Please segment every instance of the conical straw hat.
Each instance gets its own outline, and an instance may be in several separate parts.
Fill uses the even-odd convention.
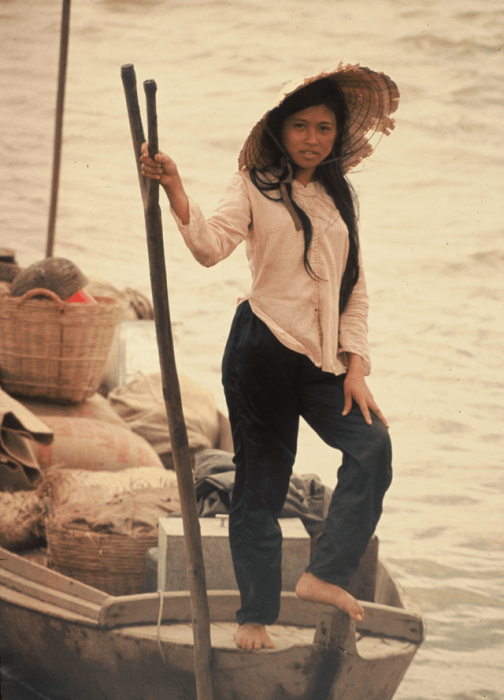
[[[255,168],[259,170],[267,170],[273,166],[273,156],[266,146],[264,137],[267,130],[267,121],[273,110],[281,105],[287,97],[316,81],[327,78],[337,83],[345,95],[349,117],[348,128],[348,138],[343,145],[342,158],[343,171],[348,172],[372,153],[381,135],[388,135],[396,124],[390,115],[397,110],[399,99],[399,91],[396,84],[386,75],[358,65],[343,65],[341,61],[336,67],[322,72],[314,76],[287,83],[278,94],[271,108],[253,128],[243,147],[239,157],[239,168],[249,170]]]

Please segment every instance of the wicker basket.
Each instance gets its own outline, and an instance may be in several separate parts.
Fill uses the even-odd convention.
[[[0,384],[7,393],[71,403],[80,402],[93,395],[99,387],[116,328],[122,314],[122,307],[114,298],[96,297],[97,304],[83,304],[65,303],[55,294],[48,290],[38,288],[31,290],[21,297],[0,296]],[[47,299],[33,299],[39,295],[44,295]]]
[[[47,524],[48,565],[58,572],[116,596],[129,595],[142,592],[145,562],[147,551],[158,544],[158,534],[156,528],[150,533],[140,533],[133,535],[110,533],[99,533],[88,530],[71,529],[62,527],[58,528]]]

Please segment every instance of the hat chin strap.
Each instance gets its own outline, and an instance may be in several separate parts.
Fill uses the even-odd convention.
[[[293,173],[292,161],[287,154],[285,157],[285,165],[288,171],[288,174],[286,178],[280,181],[280,190],[282,197],[282,201],[286,207],[294,223],[296,230],[298,231],[303,229],[302,223],[292,203],[292,198],[289,194],[287,187],[289,183],[291,186],[294,178]],[[320,165],[328,164],[334,162],[339,161],[340,157],[335,157],[331,159],[323,161]]]
[[[280,190],[282,197],[282,201],[287,209],[294,223],[296,230],[299,231],[303,229],[301,221],[293,205],[292,200],[288,192],[286,183],[292,183],[292,168],[290,168],[291,171],[288,177],[291,179],[280,181]]]
[[[283,160],[288,171],[288,174],[286,178],[280,181],[280,189],[282,200],[290,215],[297,231],[304,230],[300,219],[293,205],[291,196],[290,196],[287,188],[287,184],[292,185],[293,179],[293,173],[292,160],[282,144],[278,140],[267,124],[264,126],[270,136],[283,155]]]
[[[280,190],[282,197],[282,201],[287,209],[294,223],[296,231],[304,230],[303,229],[302,223],[294,207],[291,197],[287,188],[287,184],[292,186],[293,178],[293,172],[292,161],[282,148],[285,155],[284,157],[285,165],[288,171],[287,177],[280,181]]]

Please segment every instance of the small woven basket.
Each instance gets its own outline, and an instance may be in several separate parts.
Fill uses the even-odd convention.
[[[96,297],[97,304],[66,303],[50,290],[36,288],[17,298],[6,295],[0,296],[0,384],[7,393],[71,403],[81,402],[95,393],[100,384],[117,325],[122,315],[122,307],[114,298]],[[41,295],[47,298],[32,298]]]
[[[62,527],[58,528],[47,524],[48,560],[49,566],[58,572],[99,589],[111,595],[117,596],[141,593],[144,577],[144,570],[147,551],[158,544],[158,533],[155,529],[150,533],[137,533],[133,535],[113,533],[100,533],[89,530],[71,529]]]

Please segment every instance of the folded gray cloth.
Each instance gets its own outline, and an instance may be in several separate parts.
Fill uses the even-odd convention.
[[[231,496],[234,484],[235,468],[233,461],[233,454],[217,449],[207,449],[197,453],[195,457],[195,485],[199,517],[212,517],[218,514],[228,514]],[[315,537],[322,531],[332,495],[332,490],[323,484],[318,476],[314,474],[296,475],[292,474],[288,493],[280,518],[293,517],[300,518],[311,537]]]

